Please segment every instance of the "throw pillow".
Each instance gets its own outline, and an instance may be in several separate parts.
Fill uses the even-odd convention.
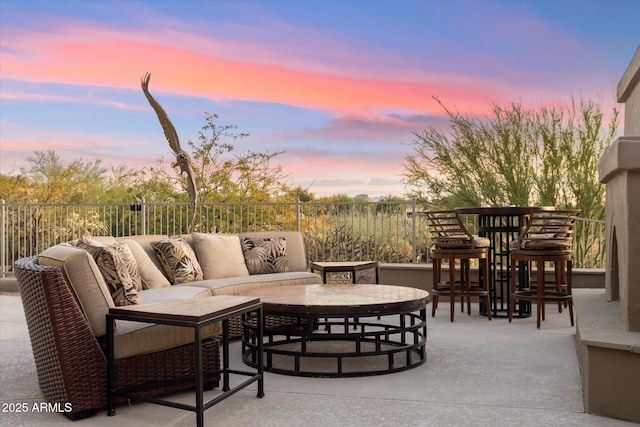
[[[94,259],[105,281],[108,286],[115,305],[120,306],[138,304],[139,297],[134,280],[130,272],[133,258],[131,252],[125,244],[101,245],[90,244],[95,242],[85,239],[80,239],[77,244],[78,247],[87,251]],[[138,286],[141,287],[139,275],[138,273]]]
[[[193,242],[204,273],[204,279],[212,279],[234,277],[248,276],[249,274],[242,251],[239,237],[235,235],[209,234],[200,233],[192,233]]]
[[[250,274],[264,274],[290,272],[289,268],[287,254],[286,239],[282,237],[276,238],[255,238],[243,237],[241,242],[243,253],[248,270]]]
[[[109,248],[116,251],[119,255],[121,259],[117,267],[126,269],[133,281],[136,291],[142,290],[142,280],[139,268],[135,257],[129,246],[122,242],[105,243],[96,239],[87,237],[83,237],[77,242],[76,246],[86,250],[97,260],[97,256],[101,255],[100,248]]]
[[[200,265],[193,250],[187,242],[182,238],[169,238],[154,242],[150,242],[155,251],[167,277],[172,285],[175,284],[187,283],[195,281],[203,280],[203,273]]]

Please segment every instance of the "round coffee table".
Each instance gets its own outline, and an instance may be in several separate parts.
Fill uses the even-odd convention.
[[[423,364],[426,360],[426,305],[429,301],[429,293],[420,289],[388,285],[346,284],[285,286],[256,289],[243,294],[261,298],[264,316],[283,316],[292,319],[286,324],[264,328],[263,361],[265,371],[282,374],[311,377],[350,377],[386,374],[410,369]],[[255,325],[251,321],[245,322],[243,338],[243,359],[245,364],[256,367],[257,363],[257,347]]]

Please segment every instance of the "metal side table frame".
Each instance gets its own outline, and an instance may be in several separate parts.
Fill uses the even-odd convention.
[[[235,296],[225,296],[223,297],[211,297],[165,303],[150,304],[142,306],[130,306],[111,308],[107,316],[108,415],[115,416],[115,400],[118,396],[176,408],[196,412],[197,426],[204,426],[204,411],[254,382],[258,383],[257,397],[262,398],[264,394],[264,380],[263,367],[259,364],[255,372],[229,369],[229,318],[239,315],[244,317],[251,316],[256,323],[255,331],[258,336],[256,352],[262,355],[262,321],[263,317],[262,304],[258,298]],[[196,399],[194,406],[168,400],[136,395],[135,391],[144,390],[144,385],[119,389],[115,389],[114,332],[115,320],[122,320],[194,328],[195,358],[195,370],[194,374]],[[223,365],[221,370],[213,371],[205,374],[222,374],[223,384],[222,393],[204,403],[204,373],[202,367],[202,328],[216,322],[222,322],[222,357]],[[229,385],[230,374],[250,377],[231,389]],[[211,303],[209,308],[202,306]],[[153,383],[149,387],[159,384]]]

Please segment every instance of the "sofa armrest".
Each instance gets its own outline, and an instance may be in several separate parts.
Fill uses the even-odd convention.
[[[35,263],[35,256],[16,261],[15,271],[23,304],[33,351],[40,388],[49,402],[58,403],[64,408],[71,403],[69,417],[81,417],[95,413],[95,410],[106,405],[106,359],[82,311],[78,305],[59,268],[42,266]]]

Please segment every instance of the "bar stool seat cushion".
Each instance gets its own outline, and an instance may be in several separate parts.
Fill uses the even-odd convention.
[[[433,237],[432,241],[436,248],[465,249],[471,248],[471,240],[465,235],[459,235],[461,236]],[[490,245],[490,240],[484,237],[480,237],[476,235],[472,235],[475,248],[488,248]]]
[[[558,237],[553,234],[543,236],[539,234],[536,238],[526,239],[522,239],[520,246],[518,248],[518,239],[511,241],[510,246],[511,250],[525,249],[526,250],[569,250],[572,246],[572,242],[570,237]]]

